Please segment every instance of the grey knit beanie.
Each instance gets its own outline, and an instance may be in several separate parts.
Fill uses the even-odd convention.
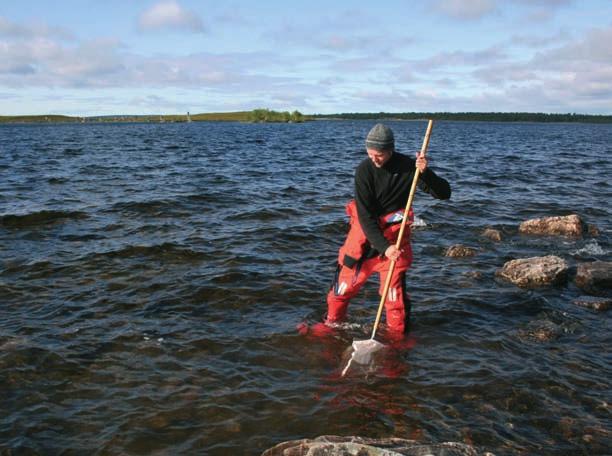
[[[392,130],[388,127],[384,125],[379,123],[377,124],[371,129],[366,138],[366,148],[381,151],[394,150],[394,136]]]

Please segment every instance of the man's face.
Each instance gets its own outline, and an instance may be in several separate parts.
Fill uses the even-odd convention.
[[[381,151],[367,148],[367,152],[368,156],[373,163],[377,168],[380,168],[391,158],[392,152],[391,150],[385,151]]]

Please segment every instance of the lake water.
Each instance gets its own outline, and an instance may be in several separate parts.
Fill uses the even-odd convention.
[[[325,338],[299,334],[296,325],[321,321],[325,312],[325,296],[335,269],[335,259],[346,230],[344,205],[352,196],[353,169],[365,155],[363,140],[374,121],[321,121],[299,124],[190,123],[186,124],[0,125],[0,449],[12,454],[258,454],[279,442],[328,434],[410,438],[423,442],[464,441],[496,454],[610,454],[612,447],[610,317],[575,305],[572,301],[583,293],[571,282],[564,286],[524,291],[495,277],[495,271],[510,259],[555,254],[575,265],[583,261],[612,260],[612,160],[612,125],[436,122],[430,144],[430,166],[452,184],[452,200],[439,201],[419,192],[414,200],[418,224],[413,234],[414,263],[407,280],[413,303],[413,329],[405,343],[385,350],[372,365],[351,369],[345,378],[339,376],[351,340],[368,338],[378,305],[377,284],[373,279],[350,307],[350,325]],[[521,236],[516,229],[524,219],[575,213],[600,230],[599,236],[579,239]],[[420,148],[426,122],[387,122],[394,129],[398,150],[412,153]],[[472,258],[446,258],[444,250],[457,242],[479,249]],[[481,235],[486,226],[502,230],[504,240],[496,244]],[[527,336],[543,326],[554,335],[546,342]]]

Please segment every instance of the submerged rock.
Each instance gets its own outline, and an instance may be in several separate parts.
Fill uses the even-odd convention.
[[[493,241],[500,242],[502,239],[501,231],[494,229],[490,228],[486,228],[482,234],[483,236],[488,238]]]
[[[520,339],[541,342],[549,342],[559,337],[564,331],[562,327],[549,320],[545,320],[541,321],[535,321],[530,323],[527,328],[522,329],[517,332]]]
[[[469,271],[462,274],[466,277],[470,279],[479,280],[483,278],[483,276],[482,272],[478,271]]]
[[[554,235],[558,235],[582,237],[583,233],[583,225],[582,221],[578,215],[574,214],[568,216],[548,217],[528,220],[521,223],[519,227],[519,232],[525,234]]]
[[[459,244],[457,244],[449,247],[445,252],[445,256],[450,257],[461,257],[474,256],[476,253],[476,249]]]
[[[520,287],[534,287],[564,283],[567,279],[567,275],[569,267],[565,260],[559,257],[552,255],[547,256],[513,260],[506,262],[502,268],[496,272],[497,275],[511,282]]]
[[[589,296],[581,296],[573,301],[575,305],[588,308],[597,311],[605,311],[609,310],[612,306],[612,298],[608,298]]]
[[[390,438],[378,439],[350,436],[321,436],[314,439],[307,439],[284,442],[263,452],[261,456],[390,456],[421,456],[425,455],[438,456],[495,456],[490,453],[483,453],[476,450],[473,446],[461,443],[449,442],[438,444],[425,444],[412,440],[397,438]]]
[[[600,231],[598,227],[595,225],[589,224],[587,227],[587,231],[590,236],[596,237],[600,235]]]
[[[594,261],[596,262],[583,263],[579,264],[577,268],[575,280],[577,286],[583,290],[590,294],[599,294],[612,289],[612,262]]]

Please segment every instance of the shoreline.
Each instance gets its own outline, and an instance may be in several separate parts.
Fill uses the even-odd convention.
[[[521,123],[599,123],[603,124],[612,123],[612,115],[572,114],[520,113],[483,112],[465,113],[434,112],[430,113],[349,113],[327,114],[305,114],[298,120],[294,121],[281,118],[274,118],[262,120],[253,120],[250,111],[236,111],[238,112],[189,114],[185,115],[171,114],[133,115],[87,116],[41,115],[0,116],[0,124],[42,124],[75,123],[90,124],[113,123],[186,123],[207,121],[212,122],[274,123],[297,123],[311,121],[347,121],[354,120],[409,121],[422,121],[430,119],[437,121],[451,121]]]

